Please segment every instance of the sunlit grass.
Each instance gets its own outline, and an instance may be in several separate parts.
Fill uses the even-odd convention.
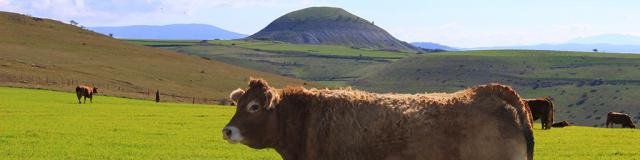
[[[235,108],[223,106],[163,103],[101,96],[95,97],[93,104],[76,104],[75,94],[39,90],[0,87],[0,159],[281,159],[274,150],[254,150],[242,145],[232,145],[222,140],[220,130],[232,116]],[[536,124],[534,129],[535,139],[535,159],[640,159],[640,129],[610,129],[574,126],[563,128],[554,128],[550,130],[540,130],[540,125]]]
[[[572,126],[564,128],[554,128],[550,130],[540,130],[540,124],[534,125],[535,143],[535,159],[547,159],[551,160],[566,159],[584,160],[589,159],[597,160],[604,159],[618,159],[623,160],[640,159],[640,129],[600,128],[576,126]]]
[[[222,139],[220,131],[234,111],[233,107],[223,106],[161,103],[157,104],[149,101],[145,101],[99,96],[95,97],[93,104],[78,104],[73,94],[48,91],[11,88],[0,87],[0,159],[276,159],[280,157],[272,150],[254,150],[242,145],[231,145]]]

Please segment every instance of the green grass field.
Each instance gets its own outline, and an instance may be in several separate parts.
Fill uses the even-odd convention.
[[[279,155],[273,150],[256,150],[240,145],[230,145],[221,138],[220,129],[227,123],[234,111],[233,107],[221,106],[163,103],[158,104],[148,101],[98,96],[94,100],[94,104],[76,104],[75,94],[40,90],[0,87],[0,159],[279,159]],[[640,129],[608,129],[576,126],[546,131],[535,129],[536,150],[535,159],[625,159],[640,159]],[[541,127],[536,123],[535,128]]]
[[[225,106],[200,105],[164,103],[157,104],[150,101],[146,101],[100,96],[95,97],[93,104],[77,104],[74,94],[49,91],[0,87],[0,159],[275,159],[280,157],[272,150],[254,150],[242,145],[230,145],[221,138],[221,129],[227,122],[235,110],[231,107]]]

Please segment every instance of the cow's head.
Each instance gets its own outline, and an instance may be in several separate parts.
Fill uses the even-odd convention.
[[[280,99],[278,92],[274,89],[269,87],[267,82],[261,79],[252,79],[249,83],[249,87],[246,91],[238,89],[230,93],[230,97],[235,103],[237,105],[235,114],[230,121],[222,131],[224,139],[231,143],[241,143],[253,148],[263,148],[268,147],[276,143],[276,136],[278,129],[277,116],[275,112],[275,109]]]
[[[98,88],[94,87],[93,88],[92,94],[93,93],[98,93]]]

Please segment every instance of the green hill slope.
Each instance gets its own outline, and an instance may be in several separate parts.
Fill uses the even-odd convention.
[[[239,144],[233,145],[223,140],[219,131],[228,121],[236,109],[232,107],[163,103],[158,104],[153,102],[101,96],[96,97],[96,104],[76,105],[71,93],[0,87],[0,115],[0,154],[3,159],[275,159],[281,159],[274,150],[255,150]],[[605,159],[614,159],[627,160],[640,158],[640,129],[610,129],[586,127],[569,127],[560,129],[540,130],[538,123],[535,130],[535,159],[551,160],[564,159],[594,160]]]
[[[343,86],[347,82],[363,76],[371,69],[378,67],[414,54],[382,51],[361,48],[357,49],[343,46],[331,45],[310,45],[265,41],[238,41],[210,40],[205,42],[197,41],[168,41],[146,40],[126,40],[131,43],[150,46],[177,51],[178,52],[198,56],[231,64],[286,76],[290,76],[331,86]]]
[[[637,107],[633,97],[640,96],[640,59],[640,55],[570,52],[513,50],[509,51],[473,51],[415,54],[375,51],[328,45],[304,45],[259,41],[207,41],[206,43],[197,41],[146,41],[139,40],[130,42],[158,47],[192,55],[196,55],[223,62],[277,74],[291,76],[332,86],[351,86],[377,92],[450,92],[471,86],[493,82],[497,82],[512,85],[525,97],[529,98],[551,96],[556,103],[556,119],[574,122],[579,125],[602,126],[608,111],[623,111],[629,114],[636,120],[640,120],[640,107]]]
[[[466,51],[459,52],[435,53],[409,57],[392,63],[372,72],[349,84],[357,87],[380,92],[439,92],[443,91],[448,92],[458,90],[466,87],[493,82],[497,82],[512,85],[525,97],[530,98],[550,96],[555,100],[556,120],[568,120],[580,125],[601,126],[605,121],[607,111],[622,111],[631,115],[636,121],[640,120],[640,108],[635,100],[640,94],[640,55],[628,54],[611,54],[549,51]]]
[[[303,84],[303,81],[204,59],[194,56],[188,56],[165,50],[130,44],[70,25],[56,21],[25,16],[12,13],[0,12],[0,85],[42,88],[67,91],[73,91],[75,86],[79,84],[91,85],[95,84],[103,94],[140,98],[151,98],[154,91],[158,88],[163,94],[164,100],[193,102],[193,97],[197,97],[196,101],[200,103],[211,103],[215,100],[226,98],[229,91],[241,86],[245,86],[246,80],[249,76],[267,78],[277,86]]]

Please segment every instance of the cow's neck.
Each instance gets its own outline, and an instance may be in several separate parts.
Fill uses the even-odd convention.
[[[292,94],[294,95],[283,95],[282,99],[277,107],[278,113],[279,129],[280,131],[278,141],[274,148],[285,160],[298,159],[307,159],[314,155],[313,151],[308,149],[308,135],[309,129],[308,124],[310,120],[309,109],[308,103],[306,103],[306,98],[302,95]]]

